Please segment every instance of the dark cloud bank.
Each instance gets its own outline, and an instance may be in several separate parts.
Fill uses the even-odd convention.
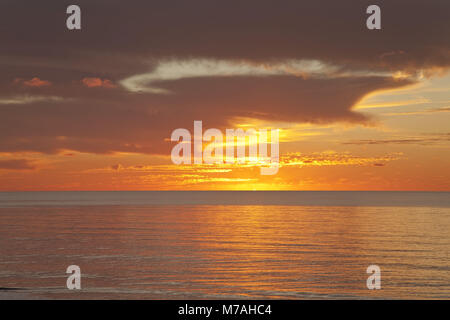
[[[339,122],[368,123],[368,117],[352,110],[352,106],[368,93],[378,90],[401,87],[415,82],[415,76],[394,80],[388,73],[396,71],[413,74],[419,70],[428,72],[444,70],[450,65],[450,1],[378,1],[382,11],[382,30],[369,31],[365,26],[365,9],[372,1],[144,1],[76,1],[82,10],[82,31],[69,31],[65,27],[67,1],[37,1],[5,0],[0,5],[1,24],[0,36],[0,151],[34,151],[54,153],[64,149],[101,153],[120,151],[169,154],[170,144],[164,141],[176,127],[192,128],[193,120],[203,120],[205,127],[225,127],[234,116],[293,122],[328,123]],[[337,67],[341,73],[349,72],[345,77],[308,77],[291,74],[263,76],[215,77],[186,78],[158,83],[159,87],[170,90],[172,94],[137,93],[128,91],[118,83],[127,77],[152,71],[159,61],[166,59],[188,60],[200,59],[235,60],[267,65],[292,60],[314,60]],[[97,78],[110,81],[111,86],[88,87],[81,81],[87,78]],[[34,79],[48,81],[51,85],[33,87],[21,85],[23,81]],[[7,103],[12,99],[22,99],[33,97],[26,103]],[[35,97],[54,97],[46,100]]]

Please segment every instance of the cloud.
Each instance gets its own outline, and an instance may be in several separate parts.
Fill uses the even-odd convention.
[[[425,111],[425,112],[430,113],[448,112],[450,112],[450,107],[440,107],[442,108],[437,108],[426,110]]]
[[[373,166],[380,167],[382,167],[386,165],[383,163],[374,163]]]
[[[373,145],[396,144],[414,144],[427,146],[428,145],[432,145],[450,142],[450,133],[443,133],[445,134],[425,135],[417,137],[410,137],[390,139],[367,139],[348,141],[341,143],[348,145]]]
[[[102,80],[101,78],[97,78],[89,77],[87,78],[83,78],[82,81],[83,85],[84,85],[89,88],[99,87],[110,88],[115,88],[116,86],[110,80],[106,79]]]
[[[56,102],[61,101],[64,99],[62,97],[52,96],[36,96],[25,95],[21,96],[15,96],[7,98],[1,98],[0,96],[0,105],[9,105],[24,104],[28,104],[40,102]]]
[[[428,109],[421,111],[401,112],[397,112],[385,113],[384,115],[390,116],[394,116],[413,115],[429,115],[444,112],[450,112],[450,107],[441,107],[439,108],[434,108]]]
[[[365,76],[385,76],[390,77],[389,73],[375,72],[355,72],[340,70],[340,67],[327,64],[317,60],[290,60],[278,62],[257,62],[233,60],[197,59],[188,59],[184,60],[163,60],[158,62],[153,70],[147,73],[139,74],[121,80],[121,84],[128,90],[134,92],[170,93],[166,90],[152,85],[163,82],[194,78],[221,77],[256,77],[279,76],[283,75],[300,77],[305,78],[328,78],[349,77],[354,76],[358,77]]]
[[[387,102],[371,103],[367,103],[355,106],[355,109],[363,109],[382,108],[389,108],[402,106],[406,106],[413,105],[430,103],[431,102],[429,99],[421,98],[417,98],[415,99],[406,100],[400,101],[391,101]]]
[[[170,57],[185,58],[244,59],[256,61],[279,61],[289,59],[312,59],[335,65],[343,65],[350,69],[365,70],[404,71],[431,70],[437,67],[447,68],[450,64],[450,40],[445,36],[449,31],[448,13],[450,8],[448,1],[429,0],[425,7],[422,0],[408,0],[384,1],[382,5],[382,28],[381,32],[368,30],[365,25],[366,11],[369,1],[345,1],[323,0],[315,2],[287,1],[275,6],[271,0],[252,0],[237,5],[228,1],[213,2],[206,0],[198,0],[188,5],[157,0],[151,2],[139,1],[132,5],[125,5],[122,1],[94,2],[86,0],[80,0],[76,3],[90,14],[83,21],[89,28],[81,34],[69,33],[61,19],[61,13],[66,8],[56,1],[48,1],[45,5],[22,0],[18,0],[13,3],[7,2],[1,10],[9,13],[1,19],[5,27],[0,32],[3,43],[8,44],[0,49],[0,55],[14,57],[13,61],[26,61],[36,66],[46,64],[61,65],[64,69],[107,70],[116,76],[133,75],[145,65],[150,57],[158,59]],[[118,62],[128,60],[127,66],[121,66]],[[22,11],[26,4],[28,13]],[[14,27],[15,33],[8,32]],[[118,19],[127,23],[117,23]]]
[[[20,78],[16,78],[14,81],[14,84],[21,84],[28,87],[43,87],[50,86],[51,84],[51,82],[44,80],[39,79],[38,77],[35,77],[29,80],[25,80]]]
[[[128,174],[139,173],[143,173],[155,175],[171,175],[179,178],[196,175],[197,177],[206,178],[208,174],[227,174],[245,168],[259,168],[262,162],[252,159],[244,163],[233,163],[199,164],[194,166],[186,165],[163,164],[155,165],[130,165],[126,166],[119,163],[103,168],[89,169],[84,172],[89,173],[103,173],[120,172]],[[369,157],[355,155],[349,152],[324,151],[326,152],[317,152],[306,154],[307,153],[294,152],[281,155],[279,163],[280,167],[312,167],[335,166],[384,166],[389,162],[402,159],[403,153],[392,153],[381,156]]]
[[[402,154],[400,153],[389,154],[381,157],[363,157],[354,155],[348,152],[341,152],[329,151],[327,152],[320,152],[309,154],[303,154],[298,152],[285,154],[280,159],[281,166],[298,166],[302,167],[309,166],[379,166],[384,166],[388,162],[401,159]]]
[[[11,170],[32,170],[36,168],[32,160],[24,159],[12,159],[4,160],[0,159],[0,169]]]

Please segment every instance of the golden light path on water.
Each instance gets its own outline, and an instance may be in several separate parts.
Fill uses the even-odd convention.
[[[450,294],[449,249],[450,208],[404,207],[206,206],[126,206],[100,206],[1,208],[0,280],[3,287],[25,288],[22,293],[34,297],[67,298],[142,298],[165,299],[190,298],[379,298],[448,298]],[[78,264],[82,272],[82,291],[76,292],[65,289],[67,265]],[[380,266],[382,275],[382,290],[367,290],[366,285],[366,268],[373,264]]]

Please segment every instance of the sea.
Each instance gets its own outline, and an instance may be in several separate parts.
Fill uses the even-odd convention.
[[[450,299],[450,192],[424,192],[230,191],[116,191],[112,192],[0,192],[0,299],[265,299]],[[80,271],[80,289],[68,289],[67,282],[72,273],[67,273],[68,267],[76,265]],[[374,275],[379,281],[379,289],[373,287]]]

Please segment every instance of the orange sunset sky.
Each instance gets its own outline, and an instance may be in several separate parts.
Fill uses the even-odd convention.
[[[129,7],[122,1],[77,1],[82,11],[82,30],[68,31],[65,25],[67,4],[60,1],[36,2],[6,1],[1,4],[0,57],[0,191],[43,190],[409,190],[450,191],[450,18],[450,1],[413,1],[382,2],[382,30],[368,30],[365,25],[367,1],[287,1],[283,2],[253,1],[238,3],[207,1],[143,1]],[[217,165],[173,165],[170,156],[172,146],[170,135],[175,128],[186,128],[193,134],[193,120],[203,120],[203,131],[209,128],[280,129],[280,169],[276,175],[262,176],[258,166],[249,164]]]

